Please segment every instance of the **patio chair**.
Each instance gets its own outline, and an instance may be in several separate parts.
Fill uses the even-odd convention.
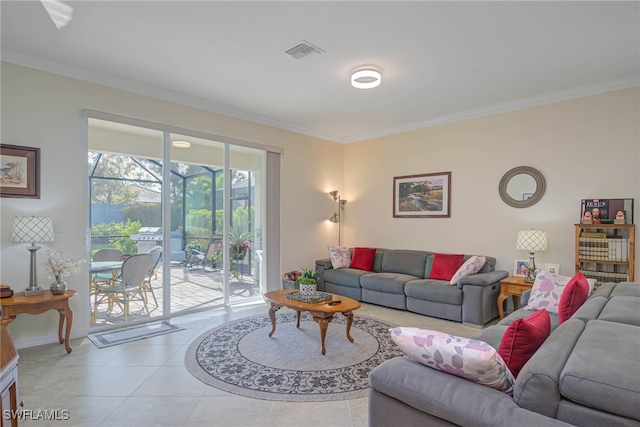
[[[215,235],[211,239],[206,252],[203,252],[192,249],[188,259],[185,265],[191,270],[201,265],[205,272],[211,272],[215,270],[216,264],[214,257],[219,251],[222,245],[222,236]],[[209,270],[207,270],[207,265],[210,265]]]
[[[93,261],[97,262],[112,261],[121,261],[123,254],[121,250],[114,248],[104,248],[106,249],[101,249],[96,252],[93,257]],[[110,282],[113,279],[113,275],[110,273],[94,273],[92,279],[92,285],[94,286],[98,283]]]
[[[144,295],[148,303],[147,293],[150,292],[154,300],[155,306],[158,307],[158,304],[151,282],[152,279],[157,277],[156,269],[159,264],[160,260],[162,259],[163,249],[161,246],[156,246],[147,252],[152,255],[152,259],[151,268],[146,276],[142,286],[142,288]]]
[[[109,301],[115,301],[122,308],[125,323],[128,319],[130,302],[139,297],[149,317],[150,315],[143,289],[142,288],[145,278],[151,269],[153,256],[150,253],[133,255],[126,259],[123,263],[121,276],[114,282],[112,286],[97,286],[94,295],[94,317],[97,318],[97,314],[98,306],[105,298]]]

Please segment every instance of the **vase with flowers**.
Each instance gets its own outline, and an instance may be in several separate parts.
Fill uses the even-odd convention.
[[[81,264],[87,261],[83,258],[76,259],[66,258],[63,250],[58,250],[52,253],[47,252],[48,255],[46,260],[42,264],[49,273],[48,277],[50,278],[55,277],[55,281],[51,284],[50,289],[51,293],[55,295],[63,294],[67,289],[67,284],[63,279],[63,277],[72,275],[78,273],[80,269],[80,264]]]

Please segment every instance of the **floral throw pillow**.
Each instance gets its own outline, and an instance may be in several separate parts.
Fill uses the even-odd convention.
[[[351,255],[347,247],[342,247],[328,246],[328,248],[331,260],[332,266],[335,269],[346,268],[350,266],[351,260]]]
[[[460,279],[466,276],[470,275],[475,274],[481,270],[484,265],[486,261],[486,257],[476,256],[471,256],[454,274],[450,281],[450,285],[456,285]]]
[[[395,343],[411,358],[424,365],[498,390],[511,395],[513,391],[515,380],[502,358],[495,349],[486,342],[454,336],[443,332],[415,328],[399,327],[390,329],[391,336]]]

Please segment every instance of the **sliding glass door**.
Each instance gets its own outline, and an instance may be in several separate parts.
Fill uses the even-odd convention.
[[[177,313],[243,302],[260,296],[263,285],[263,237],[265,232],[264,169],[266,154],[264,150],[239,146],[210,139],[91,118],[89,122],[89,171],[91,239],[91,275],[89,279],[93,326],[113,325],[124,322],[125,304],[129,313],[127,321],[144,321]],[[121,278],[129,256],[141,253],[154,253],[153,265],[142,283],[138,299],[127,301],[108,290],[121,285]],[[101,260],[105,252],[117,255],[120,250],[120,260]],[[155,255],[160,252],[163,256],[156,261]]]

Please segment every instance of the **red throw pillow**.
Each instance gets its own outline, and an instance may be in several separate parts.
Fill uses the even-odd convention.
[[[349,267],[351,268],[363,270],[367,271],[371,271],[374,259],[376,252],[376,248],[368,248],[356,247]]]
[[[464,254],[439,254],[437,253],[433,255],[433,260],[432,267],[429,278],[450,281],[453,276],[462,265],[464,261]]]
[[[508,327],[503,336],[499,346],[498,352],[505,362],[514,377],[516,378],[522,368],[538,349],[550,334],[551,324],[549,313],[544,308],[525,318],[517,319]]]
[[[561,295],[558,310],[558,322],[560,324],[569,319],[580,307],[584,303],[588,297],[589,291],[589,284],[585,276],[581,273],[577,273],[566,285]]]

